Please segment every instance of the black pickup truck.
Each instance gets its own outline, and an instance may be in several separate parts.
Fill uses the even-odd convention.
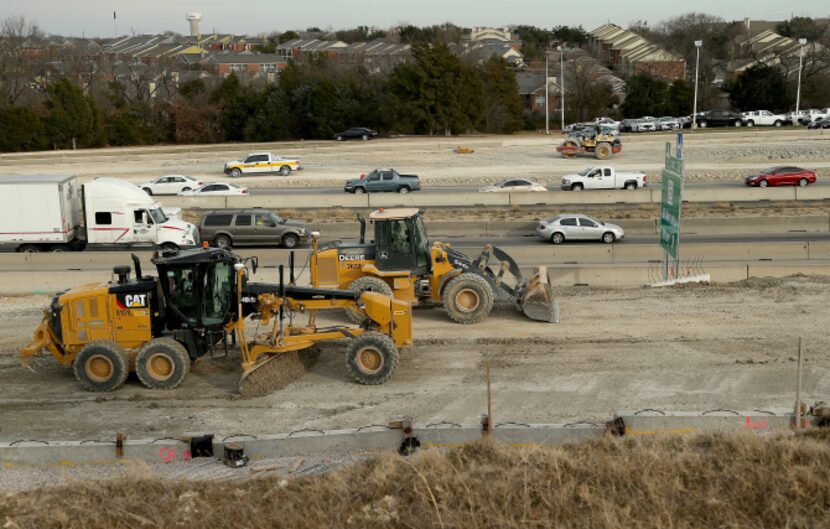
[[[740,127],[743,123],[743,119],[741,115],[731,111],[725,110],[713,110],[701,113],[696,118],[697,126],[701,128],[711,127],[728,126]]]
[[[420,190],[421,186],[417,175],[399,174],[395,169],[375,169],[367,175],[363,175],[357,179],[352,179],[347,181],[344,187],[344,192],[355,193],[380,192],[390,192],[407,193]]]

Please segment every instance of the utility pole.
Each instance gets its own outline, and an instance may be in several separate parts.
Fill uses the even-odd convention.
[[[693,111],[691,121],[691,129],[697,129],[697,123],[696,119],[697,113],[698,88],[699,68],[700,49],[704,41],[701,40],[695,40],[694,44],[696,48],[696,62],[695,75],[694,94]]]
[[[797,90],[797,95],[795,113],[795,118],[796,124],[799,117],[800,103],[800,96],[802,73],[803,63],[804,47],[807,42],[807,38],[799,38],[798,42],[800,46],[799,63],[799,68]]]
[[[545,134],[548,135],[550,134],[549,114],[549,59],[547,51],[545,53]]]
[[[564,132],[565,126],[565,114],[564,81],[564,50],[563,46],[559,45],[558,50],[560,53],[560,77],[559,81],[560,87],[560,107],[561,131]]]

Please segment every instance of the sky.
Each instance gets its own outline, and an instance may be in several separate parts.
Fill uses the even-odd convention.
[[[189,11],[202,13],[201,33],[257,34],[313,27],[340,29],[363,25],[385,28],[405,23],[421,26],[449,22],[465,27],[525,24],[546,27],[561,25],[582,25],[587,31],[609,21],[625,27],[633,20],[646,20],[650,24],[691,11],[705,12],[731,20],[741,20],[746,17],[763,20],[780,20],[795,16],[830,17],[830,3],[825,0],[697,0],[686,2],[659,0],[593,0],[586,2],[551,0],[305,0],[295,1],[255,0],[0,0],[0,19],[10,16],[22,16],[37,23],[46,33],[72,36],[111,37],[117,34],[177,32],[185,34],[189,31],[185,16]],[[113,21],[113,10],[118,17]]]

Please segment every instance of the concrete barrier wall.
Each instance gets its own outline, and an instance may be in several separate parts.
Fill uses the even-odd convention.
[[[796,196],[795,187],[778,187],[774,188],[747,188],[739,190],[719,189],[711,189],[689,188],[684,189],[682,194],[683,202],[701,202],[706,203],[729,202],[785,201],[796,201]],[[652,202],[659,204],[661,200],[660,189],[656,189],[656,196],[652,196]]]
[[[460,206],[466,207],[483,206],[497,206],[506,207],[510,205],[510,194],[506,193],[415,193],[406,194],[388,193],[367,194],[369,201],[369,207],[373,208],[386,207],[437,207]]]
[[[804,216],[739,217],[691,218],[682,218],[681,223],[681,234],[698,234],[715,235],[760,233],[759,234],[805,232],[825,233],[830,231],[830,215],[806,215]]]
[[[796,200],[800,201],[821,200],[825,200],[830,199],[830,187],[824,186],[808,186],[803,188],[799,187],[795,187]]]

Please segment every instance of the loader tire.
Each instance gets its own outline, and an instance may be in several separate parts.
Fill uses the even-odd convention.
[[[447,285],[443,293],[444,308],[452,320],[462,324],[469,324],[476,323],[487,317],[493,308],[494,296],[492,289],[485,279],[475,274],[469,273],[463,273],[451,280]]]
[[[113,391],[123,385],[129,373],[129,365],[127,353],[116,343],[106,340],[94,340],[85,345],[78,354],[73,363],[73,370],[76,378],[82,387],[90,391],[99,392]]]
[[[346,365],[351,375],[358,383],[366,385],[379,385],[389,379],[397,366],[399,361],[399,351],[393,340],[387,335],[376,332],[368,332],[352,340],[346,350]]]
[[[610,157],[612,153],[612,146],[606,142],[602,142],[597,145],[595,149],[595,156],[597,159],[604,160]]]
[[[393,298],[393,292],[390,286],[384,280],[370,276],[365,276],[357,279],[349,285],[349,290],[357,294],[358,296],[367,291],[377,292]],[[347,316],[354,322],[359,324],[366,320],[366,316],[358,310],[354,309],[346,309]]]
[[[172,389],[178,386],[188,374],[190,369],[190,358],[186,349],[182,344],[171,338],[158,338],[152,340],[144,345],[137,354],[135,371],[142,384],[151,389]]]

